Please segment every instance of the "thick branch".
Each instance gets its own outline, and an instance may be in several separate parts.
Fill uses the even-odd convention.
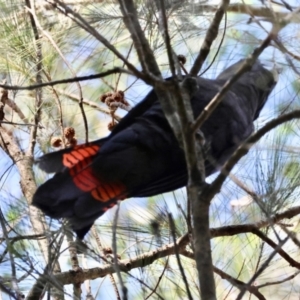
[[[171,243],[155,250],[148,252],[131,259],[120,260],[119,263],[120,270],[124,272],[128,272],[133,269],[146,266],[151,264],[158,259],[171,255],[175,253],[175,247],[173,243]],[[88,279],[94,279],[108,275],[106,274],[111,274],[115,273],[115,269],[114,265],[110,264],[103,265],[105,266],[75,272],[71,271],[62,273],[52,277],[55,282],[57,281],[64,285],[68,284],[81,283]],[[189,235],[185,235],[178,239],[176,244],[178,248],[183,248],[187,245],[189,241]]]
[[[241,225],[231,225],[210,229],[212,238],[224,236],[230,236],[245,233],[250,233],[255,230],[265,227],[271,224],[274,224],[284,219],[289,219],[299,214],[300,214],[300,206],[296,206],[286,211],[277,214],[267,220],[263,220],[256,223],[245,224]],[[119,263],[121,271],[127,272],[135,268],[144,267],[151,264],[158,259],[175,254],[175,248],[174,243],[172,243],[143,254],[131,259],[120,260]],[[53,282],[59,282],[63,285],[70,284],[79,283],[89,279],[94,279],[115,273],[115,269],[113,265],[109,264],[104,265],[104,266],[97,268],[75,272],[71,271],[61,273],[53,277]],[[177,246],[180,252],[180,254],[189,242],[189,235],[185,234],[177,240]],[[46,278],[38,280],[46,281],[50,279]],[[191,258],[195,259],[193,253]]]

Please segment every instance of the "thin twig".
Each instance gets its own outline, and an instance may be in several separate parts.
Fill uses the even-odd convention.
[[[145,300],[150,299],[151,296],[155,293],[157,295],[156,291],[162,279],[167,268],[168,267],[169,257],[167,257],[167,260],[166,260],[164,268],[161,274],[158,278],[157,282],[155,286],[151,292],[145,299]]]
[[[197,75],[201,69],[203,64],[207,57],[210,51],[211,46],[214,40],[217,38],[220,24],[222,20],[230,1],[231,0],[221,0],[221,3],[218,9],[215,14],[213,19],[206,33],[206,35],[201,47],[200,51],[190,71],[190,75],[193,76],[197,76]]]
[[[297,236],[294,232],[289,231],[286,227],[287,226],[284,226],[280,225],[281,229],[286,233],[297,247],[300,248],[300,242]]]
[[[230,12],[240,14],[245,14],[258,17],[262,17],[266,19],[267,21],[272,22],[273,22],[273,15],[269,8],[268,7],[248,5],[243,2],[238,2],[240,3],[234,3],[230,4],[227,8],[227,12]],[[217,11],[217,9],[215,5],[199,3],[200,4],[194,4],[192,7],[191,5],[192,13],[196,15],[203,14],[203,12],[208,13],[213,13]],[[275,12],[275,18],[278,20],[283,19],[289,15],[289,13],[281,12]],[[299,23],[299,19],[293,17],[292,22],[297,23]]]
[[[214,63],[221,49],[225,38],[227,26],[227,11],[225,11],[224,20],[224,28],[222,37],[220,42],[218,46],[218,48],[213,58],[210,63],[205,70],[202,71],[199,75],[200,78],[203,74],[205,74],[207,70],[209,70]]]
[[[34,239],[32,240],[45,239],[46,237],[46,235],[44,234],[36,234],[34,235],[22,235],[10,238],[9,239],[11,244],[15,243],[16,242],[23,240],[29,240]],[[0,238],[0,242],[5,240],[4,238]]]
[[[240,280],[234,278],[220,269],[214,266],[214,272],[220,276],[221,278],[226,280],[232,284],[233,285],[239,288],[239,289],[244,288],[250,293],[256,296],[258,299],[263,300],[267,300],[259,291],[258,287],[254,286],[253,285],[249,286],[247,284]]]
[[[12,125],[17,126],[39,126],[35,124],[25,124],[13,122],[5,121],[0,121],[0,123]]]
[[[8,237],[8,234],[5,223],[5,218],[1,209],[0,210],[0,222],[2,229],[3,234],[6,241],[6,243],[8,250],[9,257],[11,268],[11,277],[10,279],[12,287],[16,294],[16,298],[19,299],[23,298],[24,297],[22,293],[20,291],[18,284],[16,272],[16,266],[13,251],[14,253],[14,249]]]
[[[14,111],[18,114],[19,117],[23,122],[28,123],[28,119],[25,116],[22,111],[14,101],[9,98],[6,99],[6,104]],[[35,124],[34,126],[36,126]]]
[[[245,259],[244,259],[241,267],[238,274],[237,275],[236,279],[238,279],[240,276],[243,270],[245,263]],[[230,294],[234,286],[235,285],[232,285],[229,290],[227,294],[224,298],[223,300],[226,300],[227,298]]]
[[[117,251],[117,240],[116,236],[117,230],[117,225],[119,214],[120,206],[120,202],[118,202],[117,205],[117,209],[114,217],[113,228],[112,245],[113,249],[114,267],[116,271],[123,294],[123,299],[126,300],[128,299],[128,292],[127,288],[124,284],[121,274],[121,270],[119,266]]]
[[[97,245],[99,250],[99,252],[103,252],[103,248],[101,243],[100,238],[95,227],[95,225],[93,225],[91,230]],[[112,274],[110,274],[108,275],[113,286],[114,290],[115,291],[117,300],[121,300],[120,294],[115,280]],[[104,261],[108,262],[107,260]],[[103,256],[104,258],[104,255]]]
[[[113,46],[105,37],[100,34],[98,30],[89,24],[82,16],[71,9],[71,7],[66,4],[65,3],[58,0],[54,0],[54,3],[47,1],[49,3],[60,10],[62,13],[69,17],[72,17],[73,21],[77,23],[81,28],[85,30],[99,41],[108,49],[118,57],[128,68],[131,72],[132,73],[139,78],[144,78],[146,80],[147,76],[139,71]],[[63,10],[58,7],[57,4],[62,8],[63,8]]]
[[[144,286],[148,288],[150,290],[156,295],[158,299],[165,300],[165,298],[164,298],[160,295],[147,284],[143,281],[140,279],[136,277],[135,277],[129,273],[128,272],[128,276],[134,279]],[[146,300],[148,298],[144,299]]]
[[[259,289],[267,286],[277,285],[288,281],[289,281],[293,279],[298,275],[299,275],[300,271],[298,271],[293,274],[283,279],[278,281],[268,282],[265,283],[263,284],[255,286]]]
[[[218,274],[221,278],[226,280],[232,284],[234,286],[240,289],[244,288],[247,289],[248,292],[254,295],[259,299],[262,300],[266,300],[266,299],[259,291],[257,287],[253,286],[249,286],[245,283],[242,281],[235,278],[216,267],[214,266],[213,265],[213,269],[216,274]],[[194,254],[191,252],[185,249],[183,249],[179,252],[184,256],[194,260]]]
[[[293,53],[287,49],[284,45],[279,39],[280,38],[276,38],[275,40],[274,38],[275,45],[278,49],[284,53],[289,55],[290,56],[294,59],[300,61],[300,56]]]
[[[116,84],[115,83],[115,88],[112,87],[113,92],[114,91],[118,89],[116,88],[118,88],[121,77],[121,73],[119,73],[117,77]],[[129,48],[128,52],[126,56],[126,59],[127,61],[133,48],[133,44],[132,42]],[[125,63],[123,63],[123,68],[125,65]]]
[[[73,237],[71,231],[67,228],[65,232],[68,244],[68,250],[69,252],[72,269],[75,272],[77,272],[81,270],[81,268],[79,265],[76,242],[74,240],[73,242]],[[73,286],[73,292],[75,299],[81,299],[82,290],[81,289],[81,283],[74,283]]]
[[[180,272],[183,279],[184,285],[185,283],[185,288],[187,293],[188,299],[192,300],[193,298],[191,294],[185,273],[182,265],[181,262],[179,254],[179,250],[176,244],[176,237],[175,226],[172,215],[171,213],[168,214],[170,227],[171,234],[174,244],[175,255],[176,257]]]
[[[178,60],[173,50],[171,45],[171,41],[168,29],[168,25],[164,0],[156,0],[157,5],[159,9],[159,18],[158,20],[159,28],[163,36],[169,62],[169,67],[170,67],[173,78],[176,78],[175,61],[176,60],[180,71],[180,65],[178,64]],[[180,75],[180,73],[177,74]],[[178,71],[178,66],[177,69]]]
[[[270,246],[275,250],[278,249],[277,252],[280,256],[284,259],[293,267],[300,269],[300,263],[299,263],[290,257],[282,248],[278,248],[278,245],[258,229],[254,228],[252,231],[252,233],[256,235],[262,240]]]
[[[94,102],[86,99],[83,99],[83,104],[84,104],[93,108],[107,115],[111,115],[111,113],[109,110],[105,109],[101,106]],[[65,96],[71,100],[78,102],[81,100],[74,94],[72,93],[69,93],[63,90],[57,89],[56,91],[60,94]],[[114,118],[118,121],[120,121],[122,118],[118,115],[114,114]]]
[[[33,90],[48,86],[52,86],[60,84],[70,83],[79,81],[83,81],[101,78],[112,74],[119,73],[124,73],[132,75],[132,73],[122,68],[116,67],[114,68],[100,73],[84,76],[80,76],[72,78],[57,80],[49,82],[45,82],[32,85],[26,86],[25,87],[21,86],[10,85],[0,84],[0,88],[3,88],[9,90]]]
[[[261,266],[258,271],[255,272],[255,273],[245,286],[242,287],[240,292],[236,299],[237,300],[241,300],[248,289],[250,287],[251,287],[254,282],[258,277],[266,268],[274,257],[279,251],[287,241],[289,239],[288,235],[285,239],[280,242],[280,243],[269,256]]]

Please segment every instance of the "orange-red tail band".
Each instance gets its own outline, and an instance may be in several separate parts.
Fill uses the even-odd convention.
[[[110,182],[106,182],[97,178],[94,174],[93,170],[91,166],[92,162],[92,157],[97,154],[100,147],[96,145],[83,145],[75,147],[71,152],[63,154],[63,162],[64,166],[70,169],[69,171],[75,185],[81,190],[85,192],[91,193],[92,197],[96,200],[103,202],[109,201],[113,199],[124,199],[125,195],[126,188],[123,183]]]
[[[97,154],[97,153],[100,148],[99,146],[94,144],[89,144],[91,145],[80,145],[73,148],[71,152],[65,153],[63,155],[63,165],[68,168],[72,168],[80,162]]]

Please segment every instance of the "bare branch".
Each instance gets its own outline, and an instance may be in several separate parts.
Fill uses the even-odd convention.
[[[219,227],[215,228],[211,228],[211,237],[214,238],[224,236],[229,236],[236,235],[242,233],[252,232],[253,230],[269,226],[280,222],[281,220],[286,219],[290,219],[300,214],[300,206],[296,206],[296,207],[291,208],[281,213],[275,214],[274,216],[270,217],[266,220],[262,220],[258,222],[254,223],[237,225],[232,225]]]
[[[145,299],[145,300],[150,299],[151,296],[155,293],[157,295],[156,291],[166,270],[168,266],[169,261],[169,257],[168,256],[163,270],[160,276],[159,277],[157,282],[155,286],[151,292]]]
[[[6,99],[6,104],[14,111],[17,113],[21,120],[25,122],[26,123],[28,123],[28,119],[25,116],[22,111],[14,101],[9,98]],[[32,125],[36,126],[35,124]]]
[[[169,66],[171,70],[171,73],[174,78],[176,78],[175,64],[176,62],[176,68],[178,72],[177,72],[179,76],[181,75],[180,70],[181,70],[180,65],[178,61],[178,59],[173,50],[171,44],[171,40],[168,29],[168,25],[165,6],[164,0],[156,0],[156,3],[159,10],[159,19],[158,17],[159,28],[163,36],[166,48],[169,62]]]
[[[67,229],[65,233],[66,233],[67,240],[68,244],[68,250],[69,252],[72,269],[75,272],[77,272],[81,270],[78,259],[76,242],[73,239],[72,233],[71,231]],[[81,299],[81,294],[82,292],[80,283],[74,283],[73,286],[73,294],[75,299]]]
[[[286,218],[292,218],[300,213],[300,206],[297,206],[274,216],[267,220],[263,220],[256,223],[237,225],[225,226],[211,229],[211,234],[212,238],[223,236],[230,236],[242,233],[250,233],[258,229],[278,222]],[[175,254],[175,247],[174,243],[172,243],[143,254],[130,259],[119,260],[118,264],[121,271],[127,272],[135,268],[144,267],[151,264],[156,260],[167,256]],[[88,279],[94,279],[115,273],[115,269],[113,265],[107,264],[101,267],[84,270],[80,269],[76,272],[71,271],[58,274],[53,277],[54,282],[59,282],[63,285],[83,282]],[[189,235],[185,234],[176,241],[179,252],[183,254],[186,253],[184,249],[189,242]],[[194,255],[192,252],[189,257],[194,259]],[[43,279],[47,281],[47,278]]]
[[[173,219],[172,214],[168,213],[170,228],[172,237],[174,242],[174,246],[175,254],[179,268],[181,274],[184,282],[188,297],[189,300],[191,300],[193,299],[190,291],[189,286],[183,267],[181,263],[179,254],[179,250],[176,244],[176,237],[174,220]]]
[[[164,246],[155,250],[141,254],[132,259],[119,260],[118,263],[120,270],[124,272],[128,272],[133,269],[146,266],[152,264],[155,260],[171,255],[175,253],[175,247],[173,243],[164,245]],[[59,282],[63,285],[83,282],[84,280],[89,279],[94,279],[108,275],[106,274],[111,274],[115,273],[115,267],[111,264],[107,264],[103,266],[96,268],[92,268],[88,270],[84,270],[77,272],[62,272],[61,274],[55,275],[53,279]],[[177,247],[183,248],[187,245],[189,241],[189,235],[185,235],[176,240]]]
[[[113,228],[112,244],[113,248],[113,253],[114,267],[117,274],[122,291],[123,295],[123,299],[126,300],[128,299],[128,290],[123,281],[121,273],[121,268],[119,268],[118,256],[117,249],[117,239],[116,235],[117,231],[117,226],[119,214],[120,206],[120,202],[118,202],[117,205],[117,209],[114,217]]]
[[[112,74],[119,73],[133,74],[128,71],[122,68],[117,67],[110,70],[95,74],[84,76],[80,76],[73,78],[58,80],[53,81],[49,82],[45,82],[38,84],[23,87],[21,86],[17,86],[0,84],[0,87],[9,90],[33,90],[44,87],[48,86],[52,86],[60,84],[70,83],[74,82],[90,80],[104,77]]]

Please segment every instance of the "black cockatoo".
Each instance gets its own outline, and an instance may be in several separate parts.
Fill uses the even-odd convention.
[[[148,95],[127,114],[113,130],[109,136],[86,144],[44,155],[36,161],[40,168],[49,173],[55,172],[54,177],[50,179],[39,187],[34,195],[32,204],[39,208],[47,215],[53,218],[67,218],[78,237],[82,239],[89,230],[97,218],[114,205],[119,200],[132,197],[144,197],[156,195],[177,189],[187,184],[187,171],[184,153],[175,137],[171,128],[163,113],[160,103],[153,89]],[[234,151],[254,130],[253,121],[257,118],[276,82],[272,73],[263,67],[260,62],[256,62],[250,71],[241,76],[226,95],[220,104],[201,128],[208,150],[207,158],[212,156],[213,160],[206,159],[205,164],[206,177],[210,175],[223,165]],[[198,116],[223,85],[239,68],[243,62],[242,60],[223,71],[215,80],[197,78],[199,89],[191,96],[191,101],[194,117]]]

